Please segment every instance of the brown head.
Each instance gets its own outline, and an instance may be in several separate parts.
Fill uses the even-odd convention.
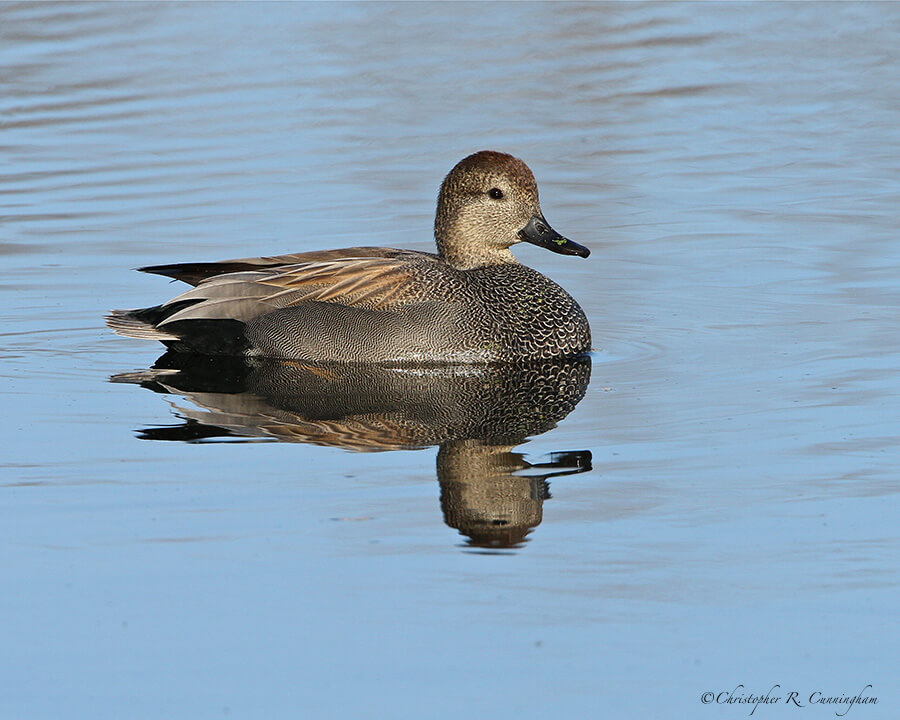
[[[458,163],[444,179],[439,194],[435,224],[435,238],[440,256],[455,268],[468,269],[487,265],[517,262],[508,248],[519,242],[527,241],[559,253],[587,257],[590,250],[565,238],[554,231],[543,217],[539,203],[537,186],[533,174],[524,162],[510,155],[492,151],[481,151],[467,157]]]

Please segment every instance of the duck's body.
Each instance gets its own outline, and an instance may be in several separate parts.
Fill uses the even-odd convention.
[[[516,261],[508,247],[523,239],[559,252],[586,256],[588,251],[555,233],[541,216],[532,174],[520,160],[499,153],[483,152],[464,159],[445,179],[439,200],[435,232],[439,253],[364,247],[210,263],[157,266],[142,269],[188,282],[196,287],[162,305],[141,310],[114,311],[107,323],[121,335],[157,339],[176,351],[345,362],[484,362],[537,360],[575,356],[590,349],[590,329],[584,313],[572,297],[553,281]]]

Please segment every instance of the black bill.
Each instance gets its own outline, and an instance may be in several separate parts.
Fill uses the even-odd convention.
[[[518,234],[522,240],[547,249],[560,254],[575,255],[586,258],[591,254],[589,249],[564,237],[551,228],[543,216],[538,214],[531,217],[528,223]]]

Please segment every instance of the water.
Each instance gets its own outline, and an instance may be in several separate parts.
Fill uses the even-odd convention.
[[[900,8],[891,4],[354,5],[356,4],[0,4],[0,343],[2,521],[0,715],[11,718],[448,717],[471,711],[533,717],[745,717],[747,705],[702,706],[704,691],[788,692],[854,695],[870,683],[879,704],[852,707],[853,717],[894,718],[900,709],[896,683],[900,352],[897,215],[900,198]],[[101,324],[107,309],[149,305],[175,293],[163,280],[129,271],[140,265],[372,244],[428,250],[436,189],[444,173],[465,154],[485,147],[512,152],[529,162],[541,186],[543,210],[556,229],[595,251],[587,262],[523,247],[516,254],[566,287],[586,308],[596,345],[584,398],[502,459],[500,476],[541,521],[509,548],[483,549],[448,524],[446,468],[430,435],[423,449],[366,452],[237,432],[196,442],[146,440],[211,411],[188,392],[163,395],[108,378],[149,368],[162,348],[113,336]],[[580,471],[543,479],[553,466],[518,472],[523,464],[557,463],[560,451],[582,451]],[[800,710],[783,702],[758,708],[753,717],[794,717]],[[813,704],[803,716],[831,717],[835,707]]]

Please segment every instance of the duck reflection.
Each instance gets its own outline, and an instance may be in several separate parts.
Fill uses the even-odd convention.
[[[182,395],[195,406],[177,408],[183,424],[143,429],[138,433],[143,439],[197,442],[218,439],[254,439],[312,443],[359,451],[409,450],[438,445],[437,474],[441,489],[441,506],[446,524],[467,537],[469,545],[484,548],[517,548],[541,521],[543,501],[550,497],[548,479],[591,469],[590,451],[552,453],[548,461],[532,465],[513,449],[528,438],[549,431],[581,401],[590,380],[590,358],[515,365],[396,367],[369,365],[318,365],[293,361],[253,360],[166,353],[149,370],[113,376],[112,381],[135,383],[159,393]]]

